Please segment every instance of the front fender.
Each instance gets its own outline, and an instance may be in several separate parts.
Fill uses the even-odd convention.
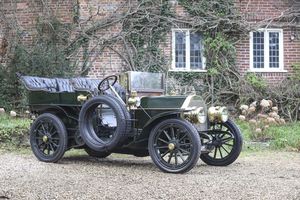
[[[150,126],[154,126],[161,121],[165,119],[174,118],[180,117],[180,114],[183,112],[181,111],[170,111],[166,112],[160,113],[151,118],[148,122],[144,125],[143,130],[146,129]]]

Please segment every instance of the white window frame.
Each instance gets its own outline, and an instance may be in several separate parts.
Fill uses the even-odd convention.
[[[202,69],[191,69],[190,66],[190,32],[193,30],[189,29],[172,29],[172,50],[171,48],[172,54],[172,60],[171,69],[168,71],[178,71],[197,72],[207,72],[206,67],[206,58],[204,57],[203,48],[204,48],[202,44],[202,47],[201,51],[202,61]],[[186,32],[186,64],[185,68],[176,68],[176,54],[175,50],[176,46],[176,40],[175,33],[177,32]]]
[[[266,28],[268,29],[259,29],[250,33],[250,43],[249,41],[250,47],[250,70],[248,71],[255,72],[286,72],[288,71],[284,70],[284,57],[283,38],[283,30],[281,29],[272,29]],[[264,68],[254,68],[253,63],[253,32],[264,32]],[[279,33],[279,68],[270,68],[269,63],[269,32],[275,32]]]

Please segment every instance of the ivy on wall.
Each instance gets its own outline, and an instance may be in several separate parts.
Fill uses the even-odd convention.
[[[49,76],[72,76],[75,72],[79,75],[87,75],[95,57],[100,57],[103,51],[108,48],[118,54],[125,64],[124,70],[134,70],[156,72],[167,72],[169,80],[173,80],[174,86],[168,86],[169,91],[176,89],[178,93],[195,92],[203,96],[207,103],[237,104],[243,102],[249,102],[261,98],[274,98],[283,104],[286,100],[280,97],[278,92],[271,92],[264,82],[254,74],[249,74],[244,77],[240,75],[236,67],[235,58],[236,52],[235,43],[249,31],[249,27],[236,8],[233,0],[216,0],[212,1],[202,0],[177,0],[178,4],[184,7],[189,15],[185,17],[176,16],[175,9],[169,0],[139,0],[134,3],[128,0],[124,6],[121,13],[114,13],[110,16],[99,20],[93,14],[84,22],[80,21],[79,1],[73,1],[73,24],[67,24],[60,21],[55,15],[39,17],[36,23],[36,29],[37,35],[31,48],[27,48],[18,37],[9,43],[14,45],[11,52],[12,56],[9,64],[0,68],[0,85],[2,93],[0,97],[0,104],[8,107],[20,105],[20,99],[24,99],[14,74],[17,71],[30,75]],[[168,72],[170,62],[165,57],[160,47],[173,26],[177,27],[179,23],[183,23],[188,27],[198,32],[202,32],[204,37],[204,54],[206,58],[206,65],[207,73],[179,72]],[[100,31],[117,25],[122,28],[119,34],[101,38]],[[286,114],[294,117],[298,111]],[[113,44],[121,44],[121,48],[115,48]],[[189,89],[179,89],[193,87],[193,91]],[[289,101],[294,106],[296,101]],[[286,112],[286,108],[281,109]],[[295,81],[294,77],[291,81]]]

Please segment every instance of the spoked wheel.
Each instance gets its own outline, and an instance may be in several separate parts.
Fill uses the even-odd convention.
[[[30,142],[32,150],[34,154],[40,161],[47,162],[56,162],[60,160],[63,156],[67,148],[67,134],[66,129],[62,121],[58,117],[50,113],[46,113],[39,116],[34,122],[31,127],[30,134]]]
[[[213,150],[208,153],[203,153],[200,157],[206,164],[216,166],[225,166],[230,164],[234,162],[238,157],[242,149],[242,143],[243,141],[241,133],[238,127],[230,120],[226,121],[228,122],[222,123],[217,123],[211,126],[211,130],[209,130],[207,134],[211,136],[212,140],[203,142],[206,146]]]
[[[158,168],[165,172],[172,173],[183,173],[188,171],[192,169],[196,164],[199,158],[201,145],[200,138],[196,129],[188,121],[180,119],[167,119],[154,127],[150,134],[148,147],[151,158]]]
[[[92,157],[101,158],[105,158],[107,157],[112,153],[108,152],[102,152],[96,151],[88,147],[85,147],[85,150],[88,155]]]

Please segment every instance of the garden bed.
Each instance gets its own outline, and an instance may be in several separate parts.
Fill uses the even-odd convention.
[[[28,147],[29,145],[29,130],[30,124],[32,120],[25,118],[15,118],[5,115],[0,115],[0,145],[3,146],[10,146],[21,147],[19,146]]]

